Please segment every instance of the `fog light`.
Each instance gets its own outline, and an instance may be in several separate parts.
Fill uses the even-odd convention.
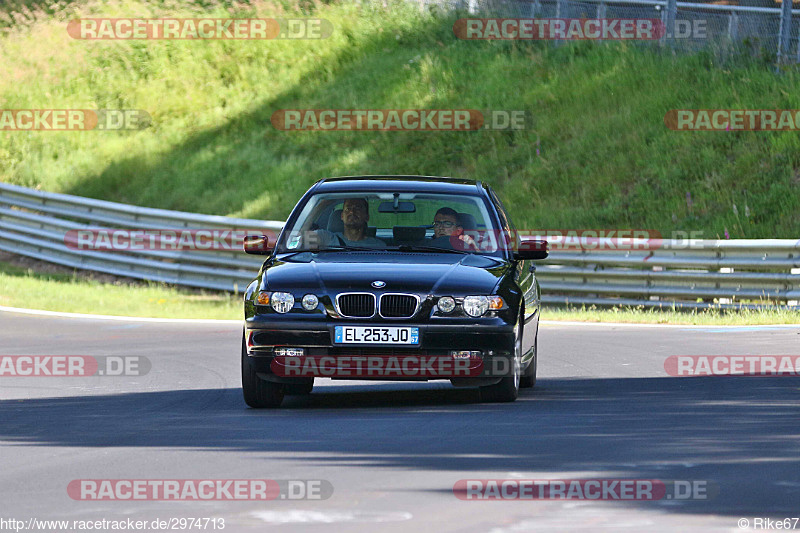
[[[439,298],[437,303],[438,309],[443,313],[447,314],[451,313],[454,309],[456,304],[454,298],[447,296]]]
[[[489,307],[489,299],[485,296],[468,296],[464,298],[463,305],[464,311],[470,316],[475,317],[479,317],[486,313]]]
[[[302,300],[302,305],[305,310],[311,311],[317,308],[319,301],[317,297],[313,294],[306,294]]]
[[[455,359],[464,359],[477,358],[481,358],[482,352],[480,351],[455,350],[450,352],[451,356]]]
[[[274,353],[276,356],[287,357],[300,357],[304,356],[304,348],[288,347],[277,347],[274,349]]]
[[[285,313],[289,312],[294,305],[294,298],[292,294],[283,292],[276,292],[271,295],[271,305],[274,310],[279,313]]]

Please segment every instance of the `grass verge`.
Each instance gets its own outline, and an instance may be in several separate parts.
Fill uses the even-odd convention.
[[[718,309],[682,311],[624,307],[603,309],[594,307],[587,308],[546,308],[542,310],[542,320],[620,323],[670,324],[719,326],[724,325],[736,326],[755,325],[800,324],[800,312],[777,307],[760,310],[747,310],[723,311]]]
[[[64,312],[124,316],[168,318],[240,319],[243,315],[241,295],[207,291],[195,291],[172,287],[157,283],[135,282],[105,282],[86,278],[83,274],[42,273],[6,264],[0,263],[0,305],[5,306]]]

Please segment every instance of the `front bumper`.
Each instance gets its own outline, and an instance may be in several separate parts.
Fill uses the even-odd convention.
[[[481,378],[482,384],[494,382],[511,373],[515,341],[514,325],[496,317],[481,319],[453,319],[420,323],[400,321],[380,322],[348,320],[267,320],[262,316],[257,315],[244,323],[249,355],[257,373],[264,379],[288,383],[297,382],[298,377],[330,377],[336,379],[369,379],[415,381],[434,379]],[[419,328],[420,342],[417,346],[377,344],[338,344],[334,342],[334,328],[338,325],[365,326],[399,326]],[[277,346],[299,347],[305,349],[305,356],[298,358],[275,357],[273,349]],[[453,359],[450,352],[454,350],[480,351],[480,356],[467,359]]]

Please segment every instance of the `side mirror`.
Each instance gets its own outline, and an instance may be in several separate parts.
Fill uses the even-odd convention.
[[[514,252],[514,258],[518,260],[541,260],[547,258],[549,254],[547,241],[536,239],[526,239],[523,237],[520,243],[519,249]]]
[[[269,238],[265,235],[247,235],[244,239],[243,244],[243,248],[246,253],[254,255],[268,255],[273,250],[269,245]]]

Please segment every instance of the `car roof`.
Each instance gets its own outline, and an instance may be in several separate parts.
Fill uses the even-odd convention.
[[[482,194],[485,188],[480,181],[456,178],[429,176],[401,175],[375,175],[373,176],[352,176],[328,178],[319,181],[315,184],[314,192],[348,192],[352,191],[365,192],[392,191],[422,192],[456,194]]]

